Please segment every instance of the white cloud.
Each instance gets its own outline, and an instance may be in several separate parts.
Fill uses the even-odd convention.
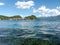
[[[47,6],[42,6],[37,9],[33,9],[33,13],[39,13],[41,17],[42,16],[45,17],[52,16],[56,16],[60,14],[60,12],[57,8],[55,9],[50,9],[45,7]]]
[[[3,2],[0,2],[0,6],[5,5]]]
[[[34,2],[33,1],[29,1],[25,2],[26,1],[20,2],[22,1],[17,1],[15,4],[17,8],[21,8],[24,9],[28,8],[28,9],[32,7],[33,5],[34,7]]]
[[[56,8],[60,10],[60,6],[56,7]]]

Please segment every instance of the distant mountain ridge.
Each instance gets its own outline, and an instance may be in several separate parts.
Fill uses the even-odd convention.
[[[38,18],[34,15],[28,16],[27,16],[23,18],[19,15],[11,16],[11,17],[0,15],[0,20],[33,20]]]
[[[56,20],[60,21],[60,15],[56,16],[54,16],[48,17],[40,17],[39,19],[43,20],[54,21],[58,21]]]
[[[11,16],[11,17],[0,15],[0,20],[36,20],[34,19],[43,20],[47,21],[45,20],[52,21],[58,21],[56,20],[60,21],[60,15],[56,16],[46,17],[36,17],[35,15],[27,16],[23,18],[19,15]]]

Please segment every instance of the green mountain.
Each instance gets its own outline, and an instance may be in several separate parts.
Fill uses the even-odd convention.
[[[23,19],[27,20],[33,20],[38,18],[34,15],[30,15],[32,16],[28,16]]]
[[[9,17],[5,16],[0,15],[0,20],[4,20],[9,19],[7,18]]]
[[[23,18],[21,16],[17,15],[15,16],[9,17],[12,18]]]
[[[25,17],[24,18],[24,19],[20,16],[18,15],[9,17],[7,16],[0,15],[0,20],[32,20],[36,19],[38,18],[34,15],[29,16]]]
[[[22,17],[18,15],[10,17],[6,16],[0,15],[0,20],[17,20],[22,18]]]

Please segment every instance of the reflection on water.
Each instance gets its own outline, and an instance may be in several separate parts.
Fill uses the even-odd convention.
[[[7,40],[8,38],[10,40],[12,38],[39,38],[43,40],[55,40],[60,42],[60,22],[56,21],[45,21],[31,20],[17,20],[19,21],[13,20],[2,20],[4,21],[0,21],[0,44],[3,45],[10,45],[8,44],[13,43]],[[9,43],[6,43],[7,42]]]

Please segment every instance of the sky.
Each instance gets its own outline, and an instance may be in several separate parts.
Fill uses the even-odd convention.
[[[19,15],[23,17],[31,15],[34,15],[38,17],[44,17],[55,16],[60,15],[60,0],[0,0],[0,15],[11,16]]]

